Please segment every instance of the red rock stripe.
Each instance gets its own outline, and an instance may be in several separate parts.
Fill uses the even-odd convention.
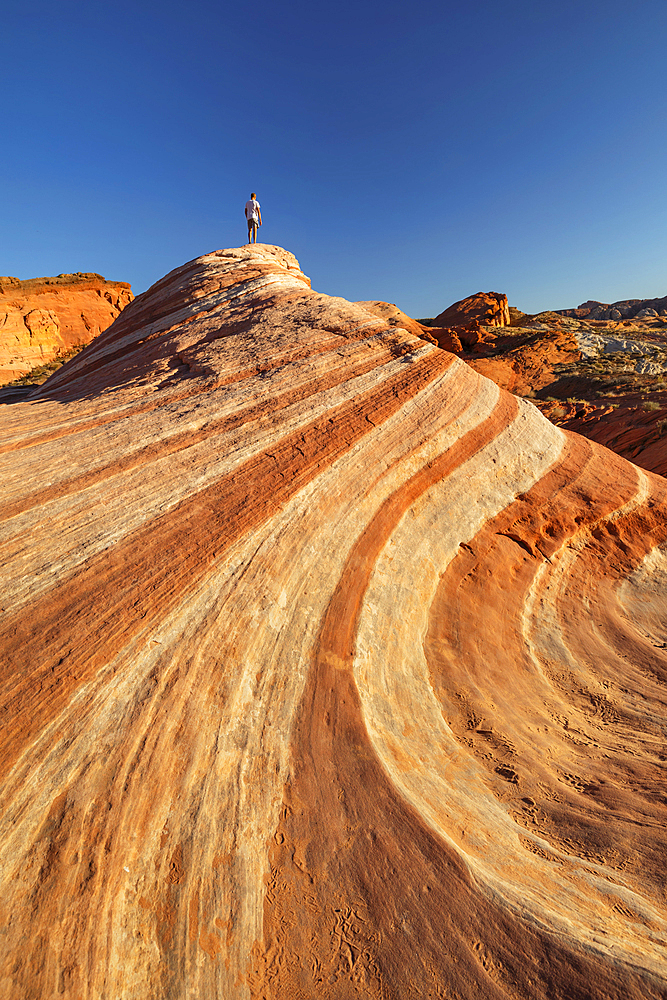
[[[0,454],[33,447],[92,429],[195,397],[321,354],[336,353],[348,342],[363,341],[384,332],[387,344],[393,344],[392,352],[408,353],[405,338],[401,338],[392,330],[365,328],[356,335],[343,338],[336,336],[318,343],[309,342],[298,348],[292,347],[282,353],[274,352],[271,357],[244,368],[237,368],[226,377],[204,382],[198,381],[195,387],[189,390],[183,388],[183,380],[178,381],[171,392],[160,394],[159,398],[129,406],[106,415],[72,424],[65,424],[42,433],[0,444]],[[79,377],[78,373],[61,388],[56,385],[51,389],[47,388],[39,399],[54,399],[62,404],[81,398],[82,388],[70,388],[70,382]],[[234,334],[225,327],[225,333],[215,338],[204,338],[197,346],[201,346]],[[92,387],[86,384],[85,397],[91,393]],[[417,341],[411,345],[416,350],[423,345]],[[381,356],[379,350],[374,356],[377,365]]]
[[[168,398],[161,396],[158,403],[154,400],[117,410],[106,415],[87,420],[83,419],[75,423],[64,424],[51,430],[25,437],[18,438],[0,445],[0,455],[42,445],[66,437],[70,437],[74,434],[80,433],[143,413],[151,411],[161,406],[165,406],[177,400],[186,399],[201,394],[203,389],[199,388],[191,392]]]
[[[304,293],[310,292],[306,277],[300,277],[300,272],[281,268],[274,260],[240,260],[236,258],[222,258],[222,265],[216,274],[211,274],[211,264],[197,258],[165,276],[123,310],[115,325],[117,331],[129,327],[136,330],[145,325],[155,326],[160,321],[206,298],[210,301],[213,294],[236,287],[236,294],[223,303],[228,308],[233,308],[235,303],[245,292],[249,284],[262,278],[280,276],[291,282],[295,279],[304,282]],[[262,299],[267,295],[267,289],[262,289]],[[98,343],[104,342],[100,336]],[[214,303],[210,309],[216,308]]]
[[[74,691],[150,622],[162,619],[213,561],[219,558],[233,542],[268,519],[297,492],[380,423],[384,422],[453,363],[453,357],[442,352],[431,352],[383,384],[332,410],[248,461],[233,472],[127,538],[123,543],[101,554],[41,598],[39,602],[8,617],[0,634],[0,719],[13,721],[0,727],[0,769],[3,774],[38,731],[66,705]]]
[[[568,435],[568,450],[561,463],[463,546],[444,574],[432,606],[425,650],[434,690],[442,702],[449,727],[487,769],[489,786],[526,828],[568,854],[594,860],[634,859],[622,882],[657,900],[663,892],[659,880],[662,831],[667,820],[666,799],[654,794],[664,780],[652,749],[653,736],[643,739],[644,722],[623,710],[622,688],[626,685],[651,709],[651,687],[638,671],[648,651],[625,634],[619,658],[608,639],[621,640],[617,624],[610,620],[614,586],[636,568],[653,546],[664,543],[667,533],[665,483],[654,477],[652,498],[633,512],[608,521],[608,517],[637,494],[637,470],[624,460],[574,435]],[[566,644],[580,670],[577,676],[545,655],[541,673],[536,669],[525,643],[523,615],[536,572],[574,537],[587,528],[593,536],[578,554],[564,592],[555,598]],[[549,567],[540,584],[540,597],[554,604]],[[610,686],[608,696],[600,695],[602,680]],[[624,658],[633,665],[632,677],[623,666]],[[641,839],[637,837],[638,825],[645,825]],[[648,798],[637,789],[653,789]]]
[[[180,433],[150,444],[110,463],[4,504],[0,504],[0,523],[35,507],[82,491],[113,476],[122,474],[188,448],[214,435],[225,433],[264,416],[268,410],[265,398],[244,408],[238,408],[231,414],[217,420],[213,419],[198,430]],[[294,384],[289,390],[271,397],[271,414],[275,415],[290,405],[366,374],[392,359],[391,345],[369,353],[357,359],[349,358],[345,365],[334,369],[328,376],[318,373],[300,384]],[[131,412],[132,416],[141,412],[140,408]],[[119,419],[117,413],[110,420]],[[97,421],[96,426],[108,421]],[[92,426],[86,425],[85,430],[90,430]],[[123,419],[127,419],[128,414],[124,412]],[[75,432],[82,433],[78,426]],[[196,395],[202,394],[200,388]]]
[[[616,648],[619,658],[633,674],[632,685],[641,686],[640,671],[654,672],[658,681],[667,682],[667,652],[653,645],[632,628],[619,604],[616,594],[617,585],[636,569],[653,549],[664,545],[667,538],[667,484],[661,476],[649,475],[650,495],[633,509],[597,526],[584,549],[580,552],[572,572],[567,590],[559,596],[560,619],[571,652],[580,656],[582,662],[595,663],[601,660],[599,653],[602,643],[609,654],[610,644]],[[589,620],[594,626],[587,630],[581,626],[581,618],[571,598],[572,593],[584,591],[589,594],[592,608]]]
[[[491,664],[497,662],[522,662],[526,656],[519,619],[537,568],[543,558],[550,558],[577,533],[603,519],[633,498],[637,489],[637,472],[629,463],[575,435],[568,435],[568,450],[559,464],[523,496],[492,520],[468,543],[462,547],[444,575],[434,607],[434,627],[450,629],[454,662],[466,662],[468,672],[476,666],[487,676]],[[600,530],[605,539],[599,555],[599,573],[617,579],[631,572],[653,546],[662,530],[660,517],[665,513],[657,510],[640,531],[634,531],[632,544],[617,544],[618,524]],[[480,633],[476,616],[480,607],[486,607],[487,627]],[[631,517],[636,528],[639,516],[635,512]],[[581,573],[587,572],[580,560]],[[480,654],[480,643],[487,651]],[[451,623],[446,627],[441,616]]]
[[[123,344],[114,351],[105,352],[96,344],[97,349],[88,356],[83,354],[66,373],[57,372],[52,380],[52,387],[58,392],[68,396],[75,396],[82,391],[79,383],[84,379],[86,395],[101,388],[108,388],[118,382],[118,378],[110,377],[110,372],[120,376],[123,382],[128,381],[134,373],[135,364],[142,373],[153,363],[166,357],[178,360],[178,348],[174,347],[173,340],[180,340],[187,325],[206,317],[208,312],[201,312],[188,317],[166,330],[153,333],[129,343]],[[203,336],[196,346],[200,346],[214,340],[244,333],[250,329],[253,320],[248,319],[236,324],[226,323],[221,333],[216,337]],[[118,362],[123,362],[115,372],[113,366]],[[120,338],[119,330],[115,330],[115,340]],[[134,352],[138,352],[138,358],[133,362]],[[66,383],[59,387],[61,379]],[[95,377],[101,375],[103,382]]]
[[[441,686],[450,691],[464,679],[471,692],[477,684],[513,675],[530,664],[521,624],[526,598],[539,566],[554,555],[573,535],[608,515],[635,495],[637,481],[635,469],[621,460],[595,449],[583,438],[568,436],[568,448],[561,461],[526,493],[486,524],[474,538],[462,546],[442,577],[430,615],[431,623],[425,647],[436,692]],[[479,629],[479,617],[483,608],[484,628]],[[470,709],[483,714],[482,705]],[[612,476],[606,475],[611,461]]]
[[[583,672],[574,691],[559,690],[568,707],[569,725],[583,741],[588,731],[594,732],[596,744],[585,747],[574,770],[585,790],[588,803],[584,826],[568,817],[568,836],[589,850],[613,858],[631,858],[632,885],[658,909],[664,898],[664,833],[667,826],[667,779],[664,761],[664,728],[667,706],[667,650],[655,646],[626,620],[615,595],[615,585],[624,575],[616,565],[604,576],[607,559],[601,558],[600,545],[595,543],[580,553],[566,591],[560,595],[557,603],[564,642]],[[638,513],[650,532],[657,526],[663,544],[665,540],[665,515],[654,521],[655,511],[647,507]],[[583,622],[575,595],[584,593],[590,610]],[[600,681],[610,686],[601,694]]]
[[[463,1000],[504,1000],[514,995],[539,1000],[588,1000],[592,997],[641,1000],[652,994],[640,972],[574,950],[480,893],[460,859],[429,829],[415,810],[399,797],[370,744],[352,671],[344,668],[352,658],[357,615],[375,560],[405,510],[428,486],[474,453],[509,420],[516,404],[505,396],[492,415],[431,467],[423,470],[386,502],[354,548],[327,612],[316,657],[294,728],[291,779],[286,785],[280,821],[270,848],[271,870],[264,907],[263,940],[256,942],[249,961],[247,979],[252,997],[270,996],[274,1000],[321,996],[327,983],[335,982],[341,996],[352,995],[353,983],[363,983],[370,997],[455,996]],[[555,472],[550,485],[558,489]]]
[[[143,377],[167,360],[175,360],[186,366],[188,362],[182,358],[183,354],[250,331],[257,320],[257,313],[272,306],[272,302],[266,302],[249,318],[235,323],[228,321],[214,332],[203,332],[201,339],[179,348],[177,343],[182,343],[185,321],[173,327],[168,333],[152,335],[99,357],[91,357],[85,367],[78,368],[78,359],[62,377],[63,385],[59,386],[60,372],[56,373],[48,388],[58,398],[67,399],[107,390],[111,387],[121,387],[134,378]],[[378,321],[362,325],[355,329],[342,331],[319,343],[291,344],[286,349],[274,348],[271,359],[265,358],[247,369],[248,374],[270,370],[315,354],[339,348],[342,343],[365,339],[382,330],[387,330],[386,325]],[[247,377],[237,365],[233,374],[214,383],[215,388]],[[280,305],[284,307],[287,296],[280,296]],[[135,361],[132,357],[140,346]]]
[[[497,436],[499,432],[510,424],[518,412],[516,397],[503,393],[492,413],[476,427],[467,432],[450,448],[414,475],[390,497],[384,502],[353,548],[331,601],[320,637],[320,653],[325,656],[330,654],[349,663],[354,653],[357,617],[369,579],[382,547],[404,514],[414,501],[433,485],[448,475]]]
[[[584,439],[572,435],[561,461],[533,487],[485,525],[481,531],[461,548],[443,576],[437,600],[437,607],[451,619],[456,613],[459,624],[453,633],[454,641],[460,631],[462,647],[460,652],[467,664],[479,664],[484,671],[497,659],[511,659],[515,647],[524,648],[520,627],[516,636],[517,619],[522,613],[526,593],[543,558],[549,558],[576,533],[607,515],[634,496],[637,484],[636,472],[629,464],[596,450]],[[473,619],[482,605],[493,618],[482,632],[481,641],[489,650],[491,660],[478,653],[479,623],[475,618],[475,635],[468,631],[473,625]],[[513,638],[509,649],[499,639],[498,629]],[[611,463],[614,473],[611,478],[604,475]],[[523,660],[526,653],[517,651],[519,660]]]

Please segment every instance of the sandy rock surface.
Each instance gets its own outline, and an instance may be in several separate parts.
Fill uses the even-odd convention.
[[[128,283],[107,281],[98,274],[62,274],[52,278],[40,278],[23,281],[8,277],[0,277],[0,385],[7,383],[74,347],[87,344],[110,325],[133,297]]]
[[[172,272],[127,307],[115,323],[25,401],[0,406],[2,621],[0,628],[0,996],[25,999],[280,1000],[284,998],[657,1000],[667,995],[667,905],[665,900],[667,483],[588,440],[555,427],[531,403],[508,394],[462,361],[358,305],[313,292],[294,257],[277,247],[258,245],[208,254]]]

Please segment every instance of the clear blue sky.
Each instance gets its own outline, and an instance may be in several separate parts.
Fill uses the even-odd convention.
[[[573,306],[585,300],[667,295],[667,3],[663,0],[417,0],[257,3],[194,0],[187,3],[1,0],[0,9],[1,136],[0,273],[24,278],[70,271],[97,271],[110,278],[130,281],[136,294],[174,267],[205,252],[243,243],[246,237],[243,206],[251,190],[257,191],[265,222],[259,237],[295,252],[315,289],[349,298],[390,300],[415,317],[434,315],[453,301],[478,290],[505,291],[511,303],[527,311]]]

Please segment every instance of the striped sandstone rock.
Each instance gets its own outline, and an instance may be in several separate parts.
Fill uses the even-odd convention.
[[[667,994],[664,828],[667,483],[593,443],[555,427],[530,404],[505,392],[458,359],[358,305],[312,292],[294,257],[277,247],[260,245],[208,254],[171,273],[128,306],[113,325],[24,402],[1,407],[3,615],[0,640],[0,995],[25,999],[244,998],[657,998]]]

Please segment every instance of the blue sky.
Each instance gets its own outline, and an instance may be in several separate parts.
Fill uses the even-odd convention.
[[[588,298],[604,300],[667,295],[667,5],[664,0],[487,0],[371,3],[366,0],[242,4],[196,0],[184,3],[1,0],[0,56],[2,155],[0,159],[0,273],[24,277],[90,270],[131,283],[136,294],[180,263],[207,252],[246,241],[243,205],[251,190],[257,191],[265,220],[259,238],[293,251],[317,290],[355,299],[388,299],[415,317],[434,315],[455,300],[478,290],[505,291],[513,304],[527,311],[573,306]]]

